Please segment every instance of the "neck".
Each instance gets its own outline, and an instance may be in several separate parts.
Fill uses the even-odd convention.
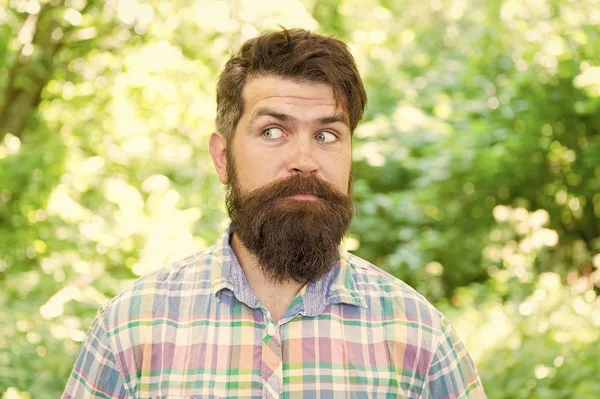
[[[249,285],[255,295],[262,305],[268,309],[274,321],[277,321],[285,312],[294,298],[305,284],[297,282],[291,279],[283,282],[274,283],[264,272],[256,257],[245,247],[234,231],[231,241],[231,247],[245,275]]]

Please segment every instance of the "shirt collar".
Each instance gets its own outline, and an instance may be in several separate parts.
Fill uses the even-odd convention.
[[[363,295],[358,291],[349,260],[349,256],[346,250],[340,245],[340,259],[331,269],[328,273],[318,279],[307,284],[292,303],[291,307],[298,306],[299,312],[306,316],[315,316],[321,314],[329,304],[336,304],[343,303],[363,307],[367,306]],[[212,289],[215,296],[220,297],[222,290],[227,289],[234,293],[237,299],[253,308],[257,308],[260,304],[248,285],[246,278],[230,245],[230,237],[233,232],[230,224],[218,239],[212,249],[211,270]]]

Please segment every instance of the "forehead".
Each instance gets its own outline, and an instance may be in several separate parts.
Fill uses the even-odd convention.
[[[325,83],[303,82],[283,78],[274,76],[263,76],[253,78],[246,84],[243,92],[244,108],[243,114],[247,116],[252,114],[254,110],[265,107],[286,108],[290,111],[299,110],[324,112],[326,111],[333,112],[336,108],[336,103],[331,86]]]

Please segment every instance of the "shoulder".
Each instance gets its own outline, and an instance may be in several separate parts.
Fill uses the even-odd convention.
[[[445,318],[442,313],[423,296],[410,286],[400,279],[383,270],[375,265],[353,254],[348,254],[350,266],[357,289],[365,299],[369,308],[374,311],[380,313],[384,316],[393,314],[395,318],[402,318],[409,322],[415,322],[424,328],[431,331],[434,336],[442,332]]]
[[[146,321],[151,318],[166,316],[167,310],[163,310],[165,303],[169,301],[178,303],[191,295],[205,295],[211,292],[211,277],[212,247],[181,259],[136,280],[128,287],[104,305],[100,310],[105,328],[109,334],[132,321]]]
[[[393,348],[399,347],[403,348],[399,355],[397,365],[409,364],[410,370],[405,370],[402,375],[418,375],[418,381],[412,377],[403,383],[410,384],[416,383],[415,391],[421,392],[420,397],[436,397],[442,392],[447,393],[443,397],[462,398],[486,398],[475,366],[466,349],[448,319],[424,297],[406,283],[358,256],[349,254],[349,262],[357,289],[364,298],[367,305],[365,312],[372,325],[378,325],[379,320],[384,327],[384,335],[397,344]],[[418,361],[406,363],[405,359],[420,359]]]

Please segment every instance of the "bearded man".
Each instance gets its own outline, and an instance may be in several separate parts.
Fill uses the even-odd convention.
[[[351,161],[352,134],[362,117],[367,97],[353,58],[343,41],[295,29],[266,33],[245,43],[226,65],[218,81],[216,131],[209,140],[210,153],[218,175],[227,190],[226,202],[231,224],[214,246],[143,278],[100,309],[75,364],[62,398],[362,398],[383,397],[412,398],[486,398],[475,366],[447,319],[420,295],[403,282],[366,261],[346,252],[340,244],[353,216]]]

